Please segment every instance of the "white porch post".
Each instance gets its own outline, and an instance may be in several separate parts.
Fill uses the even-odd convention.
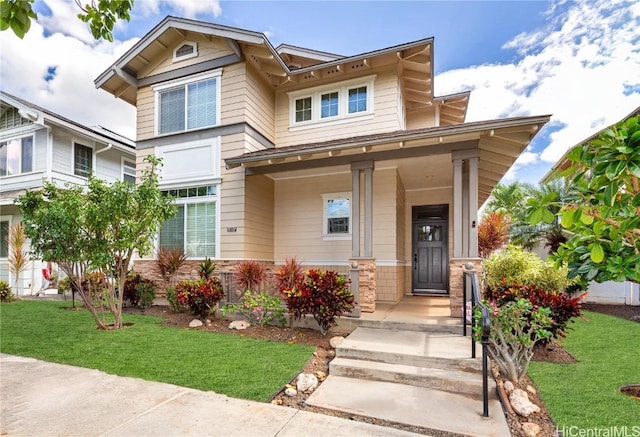
[[[469,160],[469,169],[468,173],[469,177],[469,187],[468,192],[469,204],[468,208],[469,218],[469,232],[468,230],[469,241],[468,245],[469,251],[468,256],[471,258],[478,258],[478,234],[477,230],[478,218],[478,157],[471,157]]]
[[[463,162],[462,159],[454,159],[453,162],[453,237],[454,243],[453,254],[453,258],[461,258],[462,256],[462,207],[462,166]]]
[[[360,168],[352,168],[352,196],[351,203],[352,215],[350,224],[352,233],[351,237],[352,239],[352,257],[356,258],[360,257]]]
[[[365,169],[365,183],[364,221],[364,258],[372,258],[372,213],[373,215],[372,206],[372,184],[373,162],[371,167]]]

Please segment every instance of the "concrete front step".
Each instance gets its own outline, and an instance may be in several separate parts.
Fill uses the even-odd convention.
[[[420,321],[413,322],[396,320],[369,320],[363,317],[357,318],[341,317],[338,321],[338,327],[348,330],[353,330],[360,327],[363,328],[384,329],[408,331],[442,333],[461,334],[463,331],[463,324],[461,320],[448,317],[439,317],[435,316],[433,317],[421,318]]]
[[[471,397],[428,388],[388,382],[374,381],[330,375],[305,402],[310,405],[410,425],[448,432],[464,436],[505,437],[511,435],[500,403],[497,399],[489,399],[489,419],[481,417],[483,402]]]
[[[468,372],[457,370],[452,370],[430,367],[418,367],[410,365],[393,364],[345,358],[336,358],[330,362],[330,375],[376,381],[384,381],[434,389],[454,393],[465,394],[480,400],[482,399],[482,373]],[[495,380],[489,379],[489,395],[495,398]]]
[[[480,372],[482,368],[481,360],[471,358],[471,338],[453,334],[366,328],[361,327],[352,332],[336,349],[336,357],[349,359],[410,366],[470,372]]]

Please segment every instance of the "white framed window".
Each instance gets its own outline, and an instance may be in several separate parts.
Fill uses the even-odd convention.
[[[294,130],[338,123],[348,122],[356,118],[373,116],[373,95],[375,74],[366,77],[318,87],[288,93],[290,104],[290,129]]]
[[[169,194],[175,198],[178,209],[176,216],[164,222],[159,232],[158,245],[162,248],[181,248],[189,258],[202,258],[209,257],[216,258],[218,253],[217,239],[219,234],[218,229],[219,217],[218,198],[219,184],[208,185],[179,188],[164,190],[162,194]]]
[[[351,192],[345,192],[343,193],[328,193],[322,195],[323,203],[323,234],[325,239],[347,239],[351,238],[351,217],[352,213],[351,202]]]
[[[197,43],[193,42],[185,41],[174,49],[173,54],[173,62],[176,62],[191,58],[198,56],[197,47]]]
[[[8,176],[22,174],[32,172],[34,168],[34,146],[33,135],[11,139],[0,142],[0,176]]]
[[[122,157],[122,181],[130,183],[135,185],[136,181],[136,165],[134,161],[128,160]]]
[[[220,77],[223,70],[218,70],[202,75],[198,75],[185,79],[168,82],[154,87],[156,106],[156,135],[162,135],[215,126],[220,123]]]
[[[91,147],[74,142],[73,147],[73,162],[74,174],[81,177],[88,178],[92,175],[93,171],[93,150]]]
[[[9,242],[8,244],[9,231],[11,224],[10,218],[7,216],[3,217],[0,217],[0,258],[8,258],[9,254]]]

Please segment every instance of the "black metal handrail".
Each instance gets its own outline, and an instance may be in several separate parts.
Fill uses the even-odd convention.
[[[467,336],[467,325],[466,308],[468,285],[470,282],[471,314],[471,329],[473,330],[476,324],[474,308],[477,306],[481,309],[480,332],[480,336],[482,347],[482,363],[483,385],[483,417],[489,417],[488,408],[488,357],[487,348],[489,343],[490,333],[490,321],[491,313],[488,307],[482,301],[480,294],[480,289],[478,279],[476,272],[472,270],[472,266],[466,266],[463,275],[463,303],[465,307],[463,318],[463,335]],[[476,358],[476,342],[472,332],[471,337],[472,358]]]

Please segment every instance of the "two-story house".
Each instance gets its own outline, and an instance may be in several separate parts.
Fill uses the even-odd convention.
[[[137,107],[137,171],[149,153],[165,158],[161,185],[176,196],[180,211],[159,230],[159,246],[181,246],[192,260],[210,257],[222,263],[251,258],[277,264],[293,256],[309,267],[331,268],[350,275],[363,311],[375,311],[375,301],[396,302],[406,294],[450,295],[452,315],[461,316],[461,268],[467,261],[477,263],[477,209],[550,116],[524,117],[464,123],[470,93],[434,96],[434,40],[430,38],[352,56],[344,56],[288,45],[273,46],[263,33],[168,16],[95,80],[96,86]]]
[[[7,242],[10,226],[22,219],[18,208],[13,201],[26,191],[40,188],[46,180],[62,187],[68,183],[85,185],[91,174],[107,181],[123,180],[135,183],[135,146],[132,141],[102,127],[87,127],[5,92],[0,92],[0,278],[14,285],[15,281],[8,267],[9,247]],[[38,291],[42,283],[41,269],[45,266],[42,260],[32,260],[21,276],[17,293],[24,295],[32,294]]]

